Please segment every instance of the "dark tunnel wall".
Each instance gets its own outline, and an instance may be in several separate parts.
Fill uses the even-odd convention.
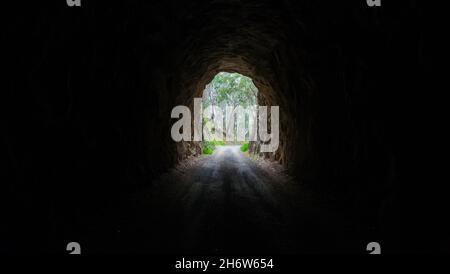
[[[402,229],[417,218],[432,219],[430,215],[413,216],[405,210],[413,200],[404,189],[410,171],[407,137],[412,109],[406,102],[416,99],[408,92],[424,86],[425,54],[421,9],[418,1],[406,1],[400,5],[386,0],[382,9],[371,9],[362,1],[167,1],[129,1],[109,4],[86,1],[81,9],[68,9],[64,1],[50,9],[43,3],[16,14],[6,28],[11,77],[7,80],[5,133],[3,140],[8,179],[2,182],[4,202],[22,212],[7,217],[19,228],[14,232],[32,238],[27,228],[38,224],[32,234],[47,235],[73,233],[89,218],[95,219],[113,206],[120,196],[150,184],[151,180],[189,155],[198,153],[195,147],[177,147],[170,138],[170,111],[177,104],[190,104],[217,72],[224,70],[242,73],[252,78],[261,91],[261,105],[281,105],[281,143],[279,151],[272,158],[281,162],[301,182],[320,191],[337,191],[364,225],[391,237],[404,237],[395,248],[408,249],[408,234],[403,236]],[[43,249],[51,248],[44,237],[40,237]],[[403,218],[393,217],[400,212]]]

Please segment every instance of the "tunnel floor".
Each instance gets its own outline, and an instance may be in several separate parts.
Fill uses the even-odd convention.
[[[361,251],[361,247],[353,244],[351,240],[355,230],[355,225],[334,199],[325,195],[318,196],[300,184],[290,179],[278,164],[272,162],[251,160],[235,146],[218,147],[213,156],[204,156],[187,161],[165,174],[150,187],[144,191],[139,191],[127,198],[124,204],[122,216],[114,214],[114,247],[108,247],[107,250],[162,253],[205,254],[225,254],[229,253],[258,254],[262,253],[279,254],[293,254],[301,252],[341,252],[350,251],[354,247]]]

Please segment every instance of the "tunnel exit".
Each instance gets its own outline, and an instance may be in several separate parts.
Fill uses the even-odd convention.
[[[258,102],[258,90],[252,79],[238,73],[219,72],[206,87],[203,92],[202,103],[202,107],[205,112],[203,119],[204,132],[206,137],[202,144],[202,153],[208,155],[213,154],[217,146],[240,146],[241,151],[245,152],[249,151],[250,143],[256,141],[256,110]]]
[[[172,139],[176,142],[201,142],[203,154],[212,154],[216,146],[233,145],[240,145],[244,153],[255,143],[261,144],[253,152],[267,152],[274,153],[278,150],[280,134],[279,106],[270,106],[270,113],[268,113],[269,106],[257,106],[258,90],[250,78],[239,74],[222,72],[216,75],[210,84],[205,87],[202,98],[194,98],[193,137],[191,128],[192,117],[190,108],[186,106],[177,106],[172,109],[171,118],[180,119],[173,124],[171,131]]]

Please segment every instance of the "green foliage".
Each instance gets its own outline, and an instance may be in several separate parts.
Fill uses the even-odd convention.
[[[247,152],[249,149],[249,143],[247,142],[248,143],[244,143],[240,148],[241,151],[243,152]]]
[[[215,146],[212,142],[204,141],[202,145],[202,150],[203,154],[207,155],[211,155],[213,154],[216,147]]]
[[[225,144],[225,142],[221,141],[204,141],[202,145],[202,150],[203,154],[208,155],[212,155],[214,152],[217,146],[224,146]]]
[[[232,73],[222,72],[217,74],[211,82],[206,87],[203,94],[203,109],[213,106],[220,108],[222,114],[225,114],[227,110],[226,107],[231,107],[236,108],[238,105],[244,109],[248,109],[257,105],[258,90],[250,78],[237,73]],[[213,120],[210,118],[203,117],[203,125],[216,135],[216,137],[227,133],[217,132]],[[245,121],[247,128],[251,128],[249,117],[245,117]],[[234,125],[225,125],[229,131],[228,127],[233,126],[235,131],[237,130],[237,125],[235,122]],[[216,117],[214,108],[212,111],[212,117]]]
[[[232,73],[222,72],[217,74],[210,84],[206,87],[203,100],[204,104],[203,107],[205,108],[211,105],[215,105],[223,108],[226,106],[241,106],[245,108],[249,106],[253,106],[257,104],[257,97],[258,91],[252,80],[250,78],[237,73]]]
[[[225,142],[223,141],[212,141],[211,143],[215,144],[213,145],[217,147],[218,146],[225,146]]]

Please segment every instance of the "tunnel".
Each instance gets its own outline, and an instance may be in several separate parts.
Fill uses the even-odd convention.
[[[2,201],[7,225],[2,227],[2,249],[22,253],[31,242],[40,252],[65,252],[66,242],[73,241],[84,243],[86,252],[219,252],[315,252],[364,253],[368,242],[383,241],[388,252],[424,252],[442,249],[437,232],[443,227],[430,225],[438,218],[436,210],[426,210],[415,199],[423,190],[421,185],[410,180],[421,175],[411,173],[422,165],[412,160],[423,148],[417,146],[418,136],[414,134],[418,115],[415,104],[422,99],[410,91],[428,88],[428,48],[424,42],[425,30],[421,2],[412,0],[402,2],[384,1],[382,9],[368,7],[366,1],[216,0],[182,1],[168,0],[164,1],[83,2],[81,8],[68,8],[64,1],[56,5],[40,2],[16,14],[6,25],[9,72],[4,110],[8,113],[4,126],[2,158],[4,162]],[[201,97],[205,86],[220,72],[238,73],[252,79],[258,90],[258,105],[280,107],[280,140],[278,149],[272,153],[254,153],[261,161],[277,168],[301,194],[291,197],[298,205],[309,204],[310,210],[294,211],[288,223],[305,229],[291,229],[292,241],[301,244],[279,249],[252,239],[250,235],[265,236],[248,224],[234,223],[232,228],[243,233],[234,246],[227,244],[228,236],[218,240],[217,247],[206,243],[215,239],[205,239],[199,250],[178,234],[179,228],[185,226],[170,208],[170,196],[163,201],[165,209],[158,208],[159,198],[152,189],[172,184],[169,174],[202,160],[199,142],[174,142],[169,135],[174,122],[170,114],[174,106],[183,105],[193,109],[194,99]],[[335,209],[338,217],[331,217]]]

